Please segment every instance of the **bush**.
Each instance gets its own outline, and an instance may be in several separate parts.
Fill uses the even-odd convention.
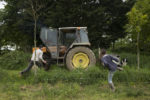
[[[29,58],[30,54],[22,52],[23,51],[11,51],[13,52],[9,52],[5,54],[0,57],[0,68],[5,69],[14,70],[23,69],[26,65],[27,67],[28,62],[30,58],[30,56]]]

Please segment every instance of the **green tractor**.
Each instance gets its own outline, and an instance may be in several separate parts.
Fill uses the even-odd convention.
[[[83,68],[85,69],[91,66],[95,65],[96,61],[95,55],[94,54],[90,48],[90,43],[88,37],[87,27],[64,27],[56,29],[50,28],[42,28],[41,31],[40,37],[45,46],[46,46],[44,52],[44,57],[47,61],[52,60],[56,62],[58,66],[61,65],[66,65],[69,70],[72,70],[78,68]]]

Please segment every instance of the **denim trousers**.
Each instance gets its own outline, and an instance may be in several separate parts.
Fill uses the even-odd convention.
[[[113,83],[112,79],[115,72],[116,71],[109,71],[108,74],[108,83],[111,84]]]
[[[21,72],[21,73],[25,73],[29,71],[30,71],[30,70],[34,64],[34,61],[31,60],[29,63],[28,67]],[[39,61],[35,61],[35,64],[39,67],[41,67],[42,66],[40,62]]]

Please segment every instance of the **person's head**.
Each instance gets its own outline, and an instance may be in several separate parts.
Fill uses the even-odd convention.
[[[42,49],[44,47],[41,45],[39,45],[39,49]]]
[[[100,54],[100,58],[106,54],[106,50],[105,49],[101,49]]]

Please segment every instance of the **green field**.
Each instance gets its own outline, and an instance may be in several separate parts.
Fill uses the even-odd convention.
[[[0,86],[0,100],[150,100],[150,89],[149,91],[150,86],[149,84],[145,84],[141,83],[133,84],[128,85],[124,83],[116,83],[116,85],[117,89],[115,93],[112,93],[110,89],[108,88],[107,84],[96,84],[92,85],[82,86],[80,84],[74,83],[65,83],[59,82],[54,85],[49,84],[45,83],[40,83],[32,85],[33,84],[21,84],[17,83],[9,84],[10,83],[2,84]]]
[[[141,63],[144,63],[140,70],[138,70],[137,71],[135,62],[137,57],[133,54],[125,53],[121,53],[119,54],[123,57],[130,56],[128,66],[124,66],[124,71],[117,71],[114,76],[114,83],[116,87],[116,91],[112,92],[109,87],[107,81],[107,77],[108,71],[98,64],[97,65],[90,68],[88,70],[78,69],[70,72],[64,67],[57,67],[56,65],[52,65],[52,66],[48,72],[44,71],[43,69],[39,69],[36,76],[35,74],[34,76],[34,72],[32,71],[21,77],[19,76],[19,72],[24,69],[27,65],[29,56],[31,54],[24,54],[21,52],[11,52],[0,57],[0,64],[1,62],[0,69],[0,100],[150,100],[150,65],[148,61],[149,57],[150,56],[146,56],[142,55],[142,58],[147,60],[141,60]],[[5,62],[4,59],[8,59]],[[23,55],[23,57],[21,56],[19,55]],[[13,56],[16,55],[15,57]]]
[[[143,76],[136,78],[132,81],[131,79],[137,76],[133,74],[140,71],[137,71],[133,72],[126,69],[126,71],[120,72],[116,72],[115,76],[114,77],[114,82],[116,87],[116,91],[113,93],[108,86],[107,81],[107,71],[97,67],[89,69],[89,71],[81,71],[77,70],[72,72],[70,72],[63,68],[55,68],[55,65],[50,71],[46,72],[42,70],[37,70],[39,71],[37,75],[38,76],[34,76],[33,72],[28,73],[28,75],[21,77],[18,75],[19,71],[15,70],[2,70],[1,72],[0,93],[0,100],[111,100],[150,100],[150,71],[143,70],[141,74]],[[127,72],[132,76],[127,79],[126,75],[123,79],[123,74]],[[148,77],[143,77],[146,75]],[[143,79],[142,81],[140,80]]]

